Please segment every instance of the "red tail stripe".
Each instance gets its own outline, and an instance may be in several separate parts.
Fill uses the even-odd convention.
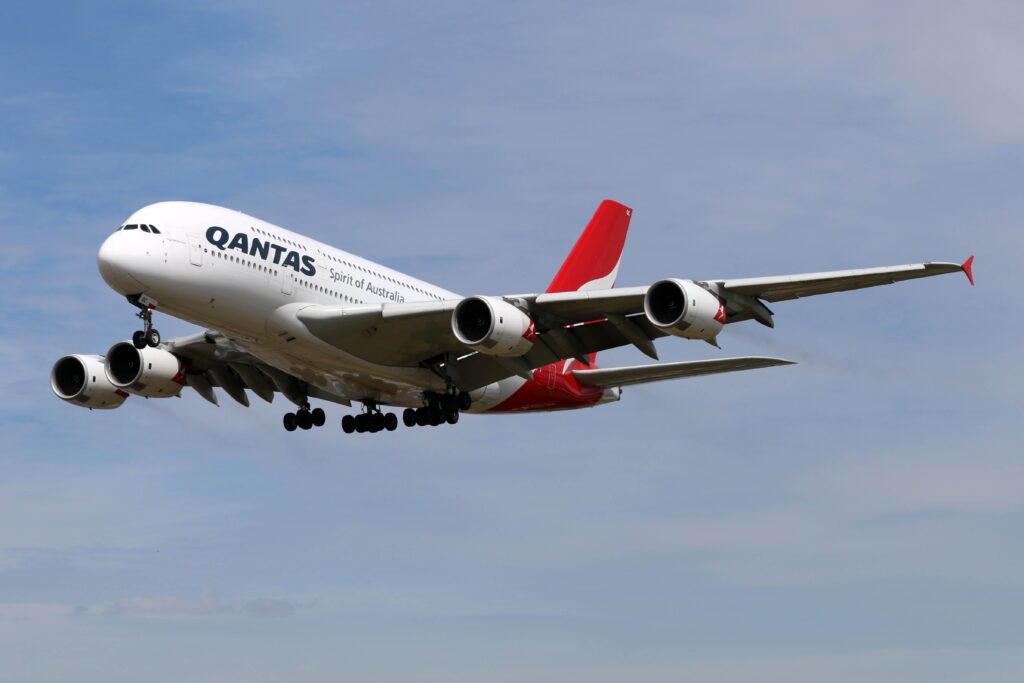
[[[625,241],[632,209],[615,201],[606,199],[601,203],[547,290],[547,292],[562,292],[577,291],[587,283],[608,276],[619,262]]]

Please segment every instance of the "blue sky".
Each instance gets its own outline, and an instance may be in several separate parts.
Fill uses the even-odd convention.
[[[1019,681],[1024,668],[1019,606],[1024,598],[1021,300],[1015,280],[1024,241],[1024,123],[1022,7],[996,2],[824,6],[820,3],[410,3],[227,3],[196,8],[164,3],[7,3],[0,26],[0,306],[0,681],[502,681],[537,680]],[[597,203],[608,196],[636,207],[619,284],[647,284],[660,277],[737,277],[977,256],[977,288],[955,276],[778,305],[775,331],[744,323],[722,334],[722,352],[698,342],[659,341],[664,361],[756,353],[792,358],[797,366],[629,389],[620,404],[564,415],[467,418],[456,428],[355,437],[330,428],[289,435],[278,426],[284,403],[213,407],[194,395],[91,413],[60,402],[48,391],[48,368],[65,352],[100,353],[136,328],[131,310],[97,275],[94,253],[108,232],[141,205],[164,199],[196,199],[237,208],[468,294],[537,290],[547,283]],[[645,362],[634,350],[602,354],[602,365]],[[189,325],[162,318],[164,336],[191,332]]]

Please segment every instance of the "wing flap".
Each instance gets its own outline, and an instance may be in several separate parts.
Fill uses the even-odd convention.
[[[265,400],[272,401],[275,391],[284,393],[288,399],[298,404],[307,396],[346,405],[350,404],[348,400],[311,385],[302,387],[300,379],[264,363],[233,343],[220,333],[213,330],[171,340],[164,345],[166,349],[186,362],[187,368],[186,377],[189,384],[204,398],[215,405],[219,405],[214,387],[221,388],[242,405],[249,405],[244,389],[251,390]]]
[[[602,388],[619,387],[668,380],[794,364],[795,362],[783,359],[766,357],[739,357],[722,359],[670,363],[602,369],[584,369],[572,370],[573,374],[581,384]]]

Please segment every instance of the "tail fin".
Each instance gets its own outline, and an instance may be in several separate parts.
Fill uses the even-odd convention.
[[[613,288],[617,274],[632,212],[631,208],[607,198],[600,205],[547,289],[549,293]],[[586,355],[587,364],[568,358],[557,370],[565,375],[573,369],[593,366],[596,358],[596,352]]]
[[[550,293],[612,288],[616,278],[630,220],[632,209],[612,200],[605,199],[601,203],[546,291]]]

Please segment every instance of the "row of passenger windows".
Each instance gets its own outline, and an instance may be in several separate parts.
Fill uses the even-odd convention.
[[[304,286],[315,291],[328,295],[349,303],[363,304],[367,302],[361,300],[355,299],[335,290],[330,289],[321,285],[310,283],[304,280],[295,280],[299,285]]]
[[[278,271],[263,264],[237,256],[233,254],[210,250],[211,256],[232,262],[236,262],[272,275],[277,277]]]
[[[323,256],[332,261],[380,278],[398,286],[403,287],[437,300],[442,300],[442,298],[430,292],[376,271],[358,265],[338,258],[321,250],[318,250]]]
[[[425,290],[394,278],[336,257],[319,248],[318,247],[317,252],[324,257],[339,264],[345,265],[351,268],[382,279],[400,287],[403,287],[438,301],[444,298]],[[308,245],[301,245],[280,235],[271,233],[254,226],[252,226],[252,230],[259,234],[267,237],[271,237],[294,247],[309,249]],[[349,300],[342,295],[336,295],[341,298]],[[324,289],[329,294],[331,290]]]
[[[336,257],[318,248],[318,252],[327,259],[373,276],[380,278],[398,286],[406,288],[433,299],[442,300],[443,298],[425,290],[394,278]],[[266,237],[270,237],[294,247],[308,249],[308,246],[301,245],[278,234],[274,234],[256,227],[252,226],[253,231]],[[363,303],[362,301],[356,300],[334,291],[317,285],[307,285],[312,288],[337,297],[343,300],[355,303]],[[148,226],[155,231],[154,226]],[[239,262],[243,262],[240,258]]]
[[[281,242],[297,248],[304,248],[303,246],[291,240],[284,238],[279,235],[270,233],[259,228],[252,226],[253,231],[266,237],[271,237]]]
[[[127,224],[116,229],[115,232],[123,230],[126,231],[139,229],[146,233],[161,234],[161,231],[151,224]]]
[[[269,274],[276,277],[278,274],[278,270],[246,258],[229,253],[217,251],[211,251],[210,254],[216,258],[243,265]],[[295,279],[297,284],[334,297],[343,301],[351,303],[365,303],[364,301],[355,299],[337,291],[299,279]],[[292,277],[290,273],[288,277]]]

